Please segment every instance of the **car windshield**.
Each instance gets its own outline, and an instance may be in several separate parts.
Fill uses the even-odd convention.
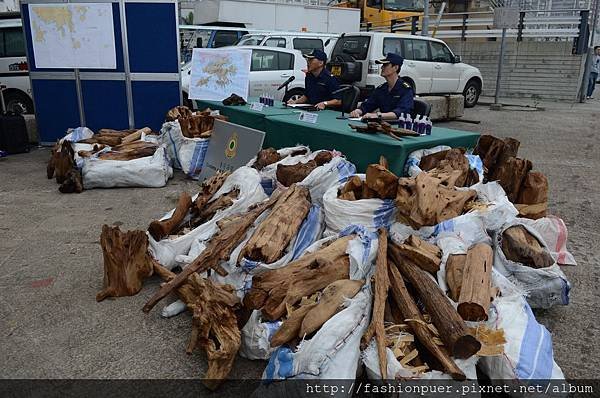
[[[384,9],[391,11],[424,11],[424,0],[384,0]]]
[[[331,56],[331,61],[340,60],[349,61],[353,59],[358,60],[366,60],[370,41],[369,36],[344,36],[337,41]]]
[[[244,36],[240,39],[236,45],[240,46],[243,45],[259,45],[264,38],[266,36],[258,35],[247,35],[249,36]]]

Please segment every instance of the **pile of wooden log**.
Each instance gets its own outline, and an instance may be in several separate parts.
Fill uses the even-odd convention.
[[[479,176],[475,170],[470,169],[468,161],[465,156],[465,148],[453,148],[451,149],[442,151],[427,155],[422,157],[419,164],[420,169],[427,172],[432,176],[441,180],[443,184],[449,187],[467,187],[479,182]]]
[[[356,176],[351,177],[346,183],[338,192],[338,199],[353,201],[357,200],[378,198],[381,199],[395,199],[398,188],[398,178],[395,174],[388,170],[388,165],[385,157],[380,157],[379,164],[372,164],[367,167],[365,182],[360,177]]]
[[[284,165],[280,164],[277,165],[276,176],[277,180],[284,186],[288,187],[295,183],[303,181],[313,170],[329,162],[333,159],[333,154],[329,151],[320,151],[314,158],[305,163],[299,162],[295,164]]]
[[[181,129],[183,135],[188,138],[209,138],[211,137],[215,119],[227,121],[228,117],[221,115],[212,115],[211,109],[206,109],[202,111],[198,111],[194,112],[185,106],[178,106],[171,109],[167,112],[165,120],[168,122],[177,120],[179,122]]]
[[[484,167],[485,181],[498,181],[505,191],[509,200],[514,203],[519,211],[520,216],[533,219],[545,217],[547,212],[548,190],[548,180],[542,172],[531,171],[532,167],[531,161],[516,157],[521,142],[512,138],[501,139],[490,135],[481,135],[473,154],[481,156]]]
[[[263,149],[258,152],[256,159],[252,165],[252,167],[260,171],[267,166],[278,162],[287,157],[292,157],[307,154],[308,150],[306,149],[301,149],[292,152],[286,156],[280,154],[275,148],[269,147],[270,148]]]
[[[60,193],[81,193],[83,189],[82,177],[80,171],[75,167],[74,152],[70,143],[72,142],[64,141],[61,143],[56,143],[51,152],[51,156],[47,166],[47,178],[51,180],[54,176],[57,183],[60,184],[59,189]]]

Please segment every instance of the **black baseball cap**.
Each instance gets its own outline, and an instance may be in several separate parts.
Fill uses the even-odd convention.
[[[313,49],[311,53],[305,54],[304,53],[303,57],[308,58],[315,58],[324,62],[326,62],[327,58],[327,56],[325,52],[321,50],[317,49]]]
[[[374,62],[377,64],[385,64],[390,63],[394,65],[398,65],[400,66],[402,65],[404,60],[403,57],[395,53],[394,53],[389,52],[385,58],[379,59]]]

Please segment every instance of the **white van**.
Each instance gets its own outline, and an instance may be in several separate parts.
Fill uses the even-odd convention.
[[[375,64],[375,60],[382,58],[390,51],[402,55],[405,60],[401,69],[401,77],[411,85],[417,95],[453,94],[460,93],[465,96],[465,107],[475,107],[481,93],[483,80],[479,68],[460,62],[460,57],[455,55],[442,40],[421,36],[376,32],[362,32],[356,33],[344,34],[338,39],[330,57],[328,67],[333,75],[345,83],[354,83],[366,93],[385,82],[384,78],[380,76],[380,65]]]
[[[33,113],[33,101],[31,95],[31,89],[28,66],[25,51],[25,43],[21,20],[19,12],[10,12],[8,13],[0,13],[0,51],[0,84],[6,87],[3,92],[4,100],[8,111],[12,111],[16,113]]]
[[[304,54],[309,53],[314,49],[319,49],[323,51],[329,56],[340,34],[315,33],[301,32],[257,32],[244,35],[235,45],[244,46],[248,45],[286,48],[299,50]]]

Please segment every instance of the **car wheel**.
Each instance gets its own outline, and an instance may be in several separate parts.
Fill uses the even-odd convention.
[[[11,92],[4,94],[4,100],[7,112],[12,112],[16,114],[31,114],[34,112],[32,100],[26,95],[18,92]]]
[[[296,100],[303,96],[304,94],[304,90],[299,88],[295,88],[287,92],[283,99],[283,102],[286,102],[291,99],[292,100]]]
[[[463,92],[464,100],[464,104],[465,108],[471,108],[475,106],[481,93],[481,89],[479,83],[475,80],[470,80],[465,87]]]

